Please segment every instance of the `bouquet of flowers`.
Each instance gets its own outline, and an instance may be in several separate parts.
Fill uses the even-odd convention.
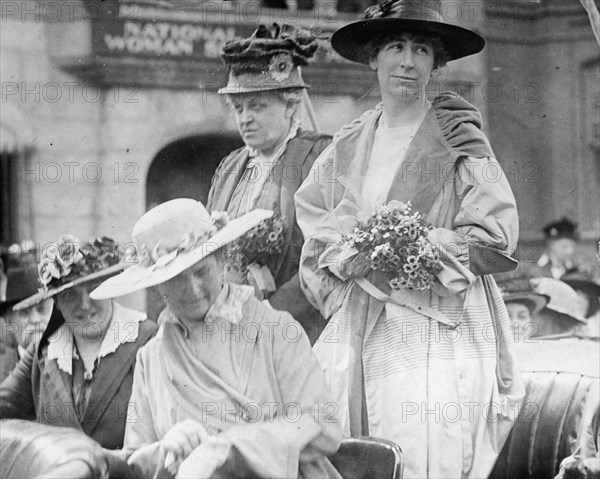
[[[230,268],[244,277],[251,277],[257,288],[264,292],[275,292],[275,283],[271,272],[274,268],[278,258],[283,253],[284,237],[284,221],[279,215],[274,215],[270,218],[265,220],[230,244],[227,249],[227,259]]]
[[[435,276],[441,269],[441,264],[439,254],[427,239],[428,231],[433,228],[430,224],[426,223],[419,212],[413,212],[409,203],[403,204],[398,202],[376,208],[367,220],[358,222],[352,233],[343,237],[342,244],[369,255],[372,270],[381,270],[389,279],[389,285],[396,290],[403,288],[415,290],[422,290],[429,289],[434,280]]]

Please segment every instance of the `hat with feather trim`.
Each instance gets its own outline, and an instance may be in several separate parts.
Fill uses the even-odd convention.
[[[229,70],[228,84],[219,90],[218,94],[238,94],[297,88],[309,88],[302,78],[300,67],[308,64],[318,48],[317,40],[308,32],[287,24],[279,25],[274,23],[271,28],[261,24],[249,38],[232,40],[225,44],[221,53],[222,58]]]
[[[485,40],[476,32],[448,22],[442,15],[442,4],[440,0],[387,0],[378,5],[370,7],[365,11],[363,19],[344,26],[339,29],[332,35],[331,42],[333,49],[342,56],[352,61],[369,65],[369,53],[365,48],[368,42],[380,35],[408,32],[417,34],[437,36],[441,38],[448,53],[448,61],[455,60],[479,52],[484,48]]]

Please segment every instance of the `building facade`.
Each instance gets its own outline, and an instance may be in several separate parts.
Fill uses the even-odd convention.
[[[1,38],[0,184],[2,188],[2,244],[31,239],[43,245],[56,239],[61,232],[72,232],[83,240],[94,235],[109,235],[126,244],[135,220],[151,206],[177,196],[206,199],[213,170],[224,155],[241,144],[230,111],[215,91],[226,82],[226,73],[218,54],[223,43],[237,35],[249,35],[258,23],[294,23],[326,38],[338,27],[354,19],[372,1],[340,2],[270,2],[140,1],[2,1]],[[521,214],[522,245],[518,251],[522,259],[531,260],[539,255],[542,225],[565,214],[581,224],[584,241],[591,250],[600,235],[598,203],[600,196],[600,155],[598,145],[600,55],[584,8],[575,0],[542,0],[538,2],[443,1],[444,14],[449,20],[483,32],[488,44],[482,53],[450,64],[431,87],[431,95],[442,89],[456,90],[482,110],[485,129],[514,189]],[[366,67],[346,62],[329,49],[325,39],[315,62],[302,72],[312,86],[309,96],[321,131],[332,133],[377,103],[376,76]]]

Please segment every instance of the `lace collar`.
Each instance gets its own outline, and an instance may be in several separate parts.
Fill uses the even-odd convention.
[[[146,319],[146,314],[129,309],[113,301],[113,312],[110,325],[103,339],[99,353],[97,358],[102,358],[116,351],[119,345],[136,341],[139,333],[139,323]],[[48,346],[47,353],[48,359],[56,359],[58,368],[72,376],[72,360],[76,353],[72,331],[65,322],[48,339]]]

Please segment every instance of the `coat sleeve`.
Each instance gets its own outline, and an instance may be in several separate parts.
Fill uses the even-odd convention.
[[[13,419],[36,420],[36,415],[32,387],[32,369],[34,366],[34,357],[37,351],[36,345],[31,344],[15,368],[0,386],[0,419]]]
[[[509,256],[515,250],[518,237],[518,218],[515,198],[506,177],[497,161],[493,158],[476,158],[468,157],[459,164],[454,180],[454,195],[459,202],[452,228],[435,228],[430,232],[429,239],[440,252],[444,269],[438,274],[440,284],[432,288],[442,296],[461,292],[473,283],[478,275],[497,273],[515,269],[518,263]]]
[[[272,341],[273,357],[278,384],[282,399],[282,404],[273,405],[279,412],[273,420],[232,427],[221,434],[231,445],[226,462],[219,472],[224,477],[269,477],[296,478],[303,468],[318,472],[317,477],[339,477],[325,457],[336,452],[342,439],[337,414],[337,406],[332,400],[321,369],[307,339],[300,326],[288,314],[282,313],[279,325],[273,330]]]
[[[164,458],[159,457],[160,443],[154,428],[154,422],[147,398],[150,393],[146,380],[147,376],[143,354],[143,350],[138,350],[129,409],[135,412],[133,419],[127,421],[124,439],[123,455],[134,472],[135,476],[141,478],[160,476],[159,468],[164,464]]]
[[[296,193],[295,198],[297,221],[304,235],[304,239],[299,268],[300,284],[308,300],[319,309],[324,318],[329,319],[339,308],[351,283],[342,281],[332,274],[323,260],[336,261],[329,253],[336,251],[332,246],[340,240],[344,231],[349,232],[354,224],[357,212],[353,204],[343,201],[338,203],[335,197],[336,180],[332,176],[335,166],[333,160],[333,147],[329,146],[314,164],[308,176]]]
[[[269,302],[273,308],[289,312],[296,320],[300,322],[307,332],[311,333],[320,331],[320,324],[321,318],[319,313],[307,298],[301,286],[298,266],[304,241],[303,235],[296,218],[292,238],[285,261],[295,266],[296,272],[269,297]],[[301,178],[302,182],[308,177],[315,161],[331,142],[331,136],[320,136],[314,144],[302,165],[301,170],[302,174]]]

